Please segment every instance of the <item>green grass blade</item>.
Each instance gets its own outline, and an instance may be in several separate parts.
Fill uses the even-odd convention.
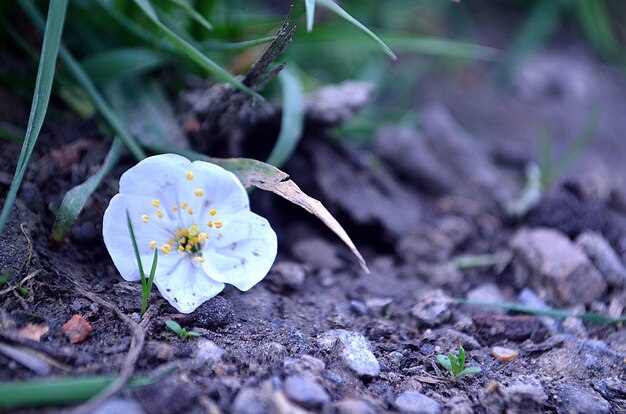
[[[285,69],[279,73],[278,78],[282,88],[282,115],[280,132],[277,141],[266,162],[279,168],[292,156],[301,137],[303,129],[305,112],[304,109],[304,95],[302,86],[299,78],[296,73],[289,69]]]
[[[466,359],[465,352],[464,348],[461,346],[459,347],[458,356],[458,364],[461,370],[464,368]]]
[[[310,32],[313,30],[315,12],[316,0],[305,0],[306,18],[307,31]]]
[[[531,56],[549,41],[550,38],[557,29],[559,25],[561,12],[563,2],[552,0],[542,0],[534,5],[512,43],[508,50],[506,55],[494,72],[495,79],[500,83],[506,85],[510,82],[518,68]]]
[[[169,28],[163,24],[152,7],[148,0],[134,0],[134,2],[163,34],[182,52],[189,58],[213,76],[218,80],[232,85],[238,89],[261,99],[261,97],[216,63],[210,59],[188,42],[179,36]]]
[[[129,231],[134,252],[138,267],[141,279],[143,291],[147,288],[146,284],[146,280],[141,258],[137,244],[134,231],[130,217],[128,211],[126,211],[127,220],[127,224]]]
[[[379,32],[379,36],[392,48],[400,52],[416,53],[437,56],[467,59],[475,59],[491,61],[497,59],[502,53],[500,49],[452,40],[441,37],[416,35],[404,32],[388,32]],[[303,38],[291,48],[308,48],[318,45],[326,49],[329,45],[337,46],[367,48],[373,46],[372,42],[355,33],[332,24],[318,25],[313,33]]]
[[[165,56],[151,49],[141,48],[119,48],[91,55],[83,59],[80,63],[82,68],[93,82],[97,84],[104,84],[127,77],[140,75],[161,67],[169,61]]]
[[[100,169],[92,176],[83,183],[71,189],[66,194],[57,213],[52,232],[53,239],[58,242],[62,242],[64,238],[77,219],[87,200],[103,179],[114,167],[118,162],[123,146],[121,140],[115,139]]]
[[[148,294],[151,292],[156,271],[158,264],[158,249],[155,249],[151,268],[149,276],[147,283],[147,290]]]
[[[88,400],[102,391],[118,378],[114,376],[98,376],[96,377],[82,377],[63,379],[34,380],[23,382],[10,382],[0,383],[0,409],[12,408],[75,404]],[[131,387],[139,387],[157,383],[176,371],[180,368],[174,365],[159,373],[148,376],[132,378],[127,384]]]
[[[544,189],[552,184],[554,180],[552,145],[553,145],[552,132],[550,126],[546,124],[541,127],[539,137],[539,153],[538,158],[541,174],[541,183]]]
[[[206,30],[211,31],[213,28],[211,24],[197,11],[193,8],[186,2],[183,0],[167,0],[170,2],[181,8],[187,15],[206,29]]]
[[[377,43],[384,51],[384,52],[390,56],[392,60],[396,61],[397,57],[391,49],[391,48],[369,29],[364,25],[353,17],[336,3],[332,0],[315,0],[317,3],[326,7],[332,11],[358,28]]]
[[[248,48],[263,44],[269,43],[275,40],[276,36],[268,36],[260,38],[237,42],[204,41],[198,43],[198,48],[201,50],[239,50]]]
[[[567,148],[565,153],[559,160],[553,171],[552,179],[557,179],[562,176],[575,161],[580,158],[583,152],[589,145],[597,129],[602,112],[600,106],[594,106],[588,114],[583,127],[571,143]]]
[[[67,0],[50,0],[47,20],[45,26],[41,57],[39,64],[29,120],[24,140],[11,185],[0,214],[0,235],[6,223],[15,200],[29,161],[36,143],[46,114],[53,82],[55,69],[68,2]]]
[[[619,58],[623,59],[623,49],[616,34],[612,29],[611,21],[607,7],[607,3],[603,1],[591,0],[579,0],[575,5],[578,19],[590,42],[597,50],[611,58]]]
[[[90,98],[94,105],[134,156],[139,160],[143,159],[146,156],[143,150],[127,130],[122,122],[102,96],[86,73],[65,47],[61,45],[59,51],[59,55],[67,70],[84,90]],[[24,10],[38,28],[43,28],[43,18],[31,0],[21,0],[20,3],[23,6]]]
[[[584,322],[596,324],[615,324],[626,323],[626,318],[614,318],[595,313],[576,313],[560,309],[546,308],[538,308],[504,302],[500,303],[461,300],[457,300],[456,303],[460,304],[480,306],[494,307],[516,312],[539,316],[545,316],[556,319],[564,319],[568,317],[574,317],[580,319]]]

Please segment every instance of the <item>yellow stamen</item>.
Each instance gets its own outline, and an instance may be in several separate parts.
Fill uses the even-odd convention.
[[[211,209],[209,212],[209,213],[211,216],[215,216],[217,213],[218,212],[214,209]]]
[[[191,208],[188,209],[188,214],[193,215],[193,209]]]
[[[221,228],[223,224],[222,223],[222,222],[218,220],[218,221],[215,222],[215,227],[219,229]]]
[[[206,262],[204,261],[207,260],[202,257],[194,257],[194,261],[200,263]]]
[[[172,209],[174,212],[178,211],[178,206],[173,206]]]
[[[163,213],[159,210],[157,210],[156,213],[155,213],[158,218],[163,218]]]
[[[186,202],[182,202],[181,204],[181,208],[183,209],[187,209],[188,203]]]
[[[205,241],[208,237],[206,233],[204,232],[200,232],[198,236],[198,241],[201,243]]]
[[[148,215],[143,215],[142,214],[141,219],[144,223],[148,223],[149,219]]]
[[[189,171],[186,174],[186,178],[189,180],[193,180],[194,176],[193,172]]]
[[[152,205],[157,208],[160,206],[160,201],[158,199],[154,199],[153,201],[152,199]]]
[[[204,194],[204,190],[200,189],[196,189],[195,191],[195,195],[198,197],[202,197]]]
[[[187,240],[185,237],[183,237],[179,239],[179,243],[181,244],[185,244]]]
[[[150,243],[150,246],[149,246],[151,250],[154,250],[156,247],[156,243],[158,243],[154,240],[153,239]]]
[[[192,247],[191,243],[190,245],[189,243],[186,247],[186,249],[189,253],[191,251]]]
[[[207,225],[208,225],[209,228],[213,228],[214,225],[212,221],[209,221]]]
[[[168,244],[173,245],[174,244],[174,240],[173,239],[169,239],[168,242]]]
[[[172,249],[170,244],[163,244],[161,247],[161,251],[165,254],[166,254],[170,253]]]
[[[189,230],[187,229],[182,229],[181,231],[183,235],[188,236],[189,234]]]
[[[178,249],[179,252],[184,252],[184,248],[183,246],[179,246]]]

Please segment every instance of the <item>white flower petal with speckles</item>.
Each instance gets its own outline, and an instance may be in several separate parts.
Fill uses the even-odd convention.
[[[131,218],[144,270],[148,274],[155,251],[149,245],[155,240],[157,250],[171,241],[172,251],[166,254],[160,250],[154,282],[164,298],[181,312],[189,313],[205,301],[221,292],[226,282],[247,291],[265,277],[276,257],[277,244],[276,235],[266,220],[250,211],[247,193],[236,176],[216,165],[200,161],[192,162],[178,155],[166,154],[147,158],[123,174],[120,180],[120,193],[112,199],[103,219],[103,238],[115,265],[126,280],[135,281],[140,278],[126,220],[127,211]],[[175,232],[185,229],[189,230],[193,224],[198,226],[197,233],[204,232],[209,236],[200,246],[201,251],[188,253],[177,251],[178,238]],[[154,199],[161,203],[157,208],[153,204]],[[143,215],[149,216],[146,224],[142,219]]]

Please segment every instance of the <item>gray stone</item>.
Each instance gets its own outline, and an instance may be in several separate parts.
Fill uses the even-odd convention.
[[[368,404],[364,401],[355,399],[350,399],[348,398],[336,403],[336,407],[339,414],[375,414],[374,409]]]
[[[467,293],[466,297],[467,301],[493,303],[502,303],[507,301],[500,289],[493,283],[485,283],[472,289]],[[478,313],[498,313],[502,314],[506,313],[506,310],[501,308],[471,305],[467,305],[463,307],[471,312]]]
[[[511,413],[542,412],[548,397],[540,383],[538,381],[535,383],[521,383],[509,386],[505,390],[508,410],[507,412]]]
[[[561,384],[556,387],[557,401],[557,412],[560,414],[602,414],[609,413],[611,409],[611,405],[607,401],[590,390],[576,387],[566,384]]]
[[[291,376],[286,379],[284,386],[285,393],[289,399],[303,407],[313,409],[330,402],[330,397],[324,388],[313,380],[303,376]]]
[[[422,325],[432,327],[437,326],[447,321],[451,317],[453,303],[452,299],[440,290],[433,291],[428,291],[420,294],[417,299],[417,303],[411,308],[411,313],[418,321]]]
[[[403,414],[437,414],[441,413],[441,407],[439,403],[433,399],[417,391],[404,391],[395,401],[396,408]]]
[[[129,414],[144,414],[145,411],[139,402],[133,399],[121,398],[113,398],[105,401],[97,408],[93,412],[93,414],[118,414],[122,413]]]
[[[393,304],[393,299],[389,297],[370,297],[365,299],[365,306],[371,311],[375,314],[379,314],[385,310],[392,302]]]
[[[240,390],[235,399],[231,408],[232,414],[265,414],[272,411],[272,404],[264,393],[257,389],[245,388]]]
[[[524,288],[518,297],[519,302],[524,305],[535,308],[542,309],[547,309],[549,308],[546,304],[532,289]],[[550,332],[555,333],[559,328],[559,324],[554,318],[550,318],[546,316],[547,317],[537,317],[541,322]]]
[[[488,414],[500,414],[504,412],[508,414],[540,413],[545,411],[545,407],[548,397],[543,388],[540,381],[532,377],[527,377],[507,387],[503,387],[497,383],[493,383],[488,386],[486,392],[481,395],[480,399]]]
[[[590,231],[585,231],[577,237],[576,244],[586,253],[589,258],[604,277],[606,281],[610,286],[619,287],[626,285],[626,269],[617,254],[603,236],[597,233]]]
[[[321,348],[329,351],[335,349],[337,350],[339,355],[347,367],[354,371],[358,375],[362,377],[377,377],[380,373],[380,366],[377,360],[371,351],[371,346],[365,337],[358,333],[340,329],[336,329],[324,333],[318,336],[317,343]],[[341,345],[336,349],[336,344]]]
[[[218,346],[212,341],[208,340],[201,339],[197,341],[196,350],[194,358],[194,362],[197,364],[212,364],[221,360],[222,356],[224,355],[225,351]]]
[[[602,394],[602,396],[610,400],[615,399],[626,399],[626,381],[616,377],[611,377],[607,378],[604,378],[598,381],[594,386],[595,389]]]
[[[296,242],[292,248],[294,255],[305,263],[317,268],[336,269],[342,266],[343,263],[337,256],[338,251],[336,246],[323,239],[317,238],[311,238]]]
[[[575,335],[583,338],[587,338],[587,332],[583,322],[578,318],[570,316],[565,319],[562,324],[562,328],[563,332]]]
[[[336,126],[352,118],[358,110],[368,103],[370,96],[374,89],[374,85],[370,82],[356,81],[346,81],[341,83],[327,86],[320,88],[312,95],[307,97],[305,105],[308,120],[328,126]]]
[[[311,374],[315,376],[319,375],[326,367],[324,361],[309,355],[303,355],[298,358],[286,358],[283,363],[284,370],[291,374],[293,372],[302,374],[303,373]]]
[[[569,305],[589,303],[600,298],[606,289],[606,284],[604,279],[580,248],[575,245],[564,235],[556,230],[545,228],[522,229],[514,235],[511,241],[511,245],[515,252],[515,282],[519,285],[528,284],[537,291],[544,292],[549,300],[558,305]]]
[[[298,289],[305,281],[307,272],[305,266],[300,263],[289,261],[279,261],[272,266],[269,277],[271,281],[280,285],[293,289]]]

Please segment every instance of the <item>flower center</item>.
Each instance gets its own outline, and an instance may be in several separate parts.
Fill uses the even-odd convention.
[[[199,224],[193,224],[187,228],[181,228],[175,231],[173,238],[162,244],[158,247],[156,239],[150,242],[149,247],[152,250],[159,248],[163,254],[168,254],[174,251],[181,253],[187,253],[195,262],[200,263],[206,261],[202,256],[202,246],[205,241],[209,239],[208,233],[200,230]],[[224,224],[219,220],[210,220],[205,224],[207,232],[215,229],[220,230]],[[162,219],[165,214],[158,208],[162,206],[160,200],[155,198],[151,203],[156,210],[154,214],[157,218]],[[183,201],[180,205],[180,209],[187,212],[190,216],[195,214],[189,206],[187,202]],[[201,189],[196,189],[194,193],[196,197],[203,197],[205,192]],[[149,215],[142,215],[141,220],[145,223],[149,222]],[[211,209],[208,214],[212,217],[217,215],[216,209]],[[188,180],[193,180],[193,173],[188,172],[186,176]],[[172,209],[176,213],[179,209],[179,206],[173,206]],[[222,236],[218,232],[218,239]]]

